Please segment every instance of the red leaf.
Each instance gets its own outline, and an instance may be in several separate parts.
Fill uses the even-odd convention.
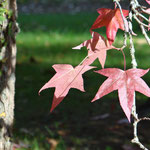
[[[146,0],[146,1],[150,6],[150,0]]]
[[[91,69],[95,67],[88,66],[84,66],[82,65],[74,68],[70,65],[64,64],[59,64],[57,65],[53,65],[54,70],[55,68],[56,74],[40,89],[39,94],[42,90],[46,90],[44,89],[55,87],[55,91],[52,106],[51,111],[61,102],[68,93],[70,89],[71,88],[75,88],[80,90],[84,92],[83,81],[82,74]]]
[[[113,9],[104,8],[100,8],[102,9],[98,9],[98,13],[100,14],[94,23],[91,28],[91,30],[103,27],[104,25],[106,28],[106,32],[107,38],[109,41],[110,45],[114,42],[118,29],[120,29],[124,30],[124,24],[119,8],[116,8],[112,10]],[[127,17],[129,12],[130,11],[126,10],[122,9],[124,17]],[[127,20],[125,23],[128,28],[128,25]]]
[[[83,47],[87,47],[88,51],[89,49],[88,54],[88,59],[85,59],[87,60],[83,62],[84,65],[88,65],[92,64],[95,60],[96,59],[98,58],[100,63],[102,66],[103,69],[104,67],[104,65],[106,60],[107,50],[114,49],[118,49],[113,46],[108,44],[110,43],[101,36],[101,35],[96,32],[92,32],[92,38],[89,40],[85,41],[79,45],[73,48],[74,49],[81,49]]]
[[[109,69],[104,69],[97,71],[96,72],[105,76],[109,78],[100,86],[100,87],[96,95],[92,101],[92,102],[98,99],[99,99],[105,95],[106,95],[115,90],[118,90],[118,93],[120,104],[127,117],[130,123],[130,117],[133,103],[135,90],[136,91],[137,91],[149,97],[150,97],[150,89],[144,81],[139,77],[141,77],[146,74],[149,70],[150,69],[145,70],[139,69],[130,69],[126,71],[121,70],[116,68],[107,68]]]

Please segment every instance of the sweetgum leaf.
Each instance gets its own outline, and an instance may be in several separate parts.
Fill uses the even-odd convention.
[[[93,25],[92,24],[91,30],[103,27],[104,25],[106,28],[106,35],[108,40],[110,44],[110,45],[114,42],[118,29],[124,30],[124,24],[119,8],[116,8],[112,10],[112,9],[105,8],[101,8],[97,10],[99,14],[98,18],[96,20]],[[130,11],[122,9],[124,17],[127,17],[129,12]],[[128,24],[126,19],[125,24],[127,27],[128,29]]]
[[[66,64],[56,64],[58,65],[53,65],[54,70],[55,68],[56,74],[40,89],[39,94],[42,90],[46,90],[44,89],[55,87],[55,91],[53,100],[52,104],[51,111],[61,102],[68,93],[70,89],[70,88],[74,88],[79,89],[79,90],[84,92],[84,88],[82,74],[89,70],[95,68],[91,66],[89,66],[81,65],[74,68],[70,65]]]
[[[100,87],[96,95],[92,101],[92,102],[106,95],[115,90],[118,90],[118,93],[120,104],[130,123],[130,119],[132,108],[134,97],[135,91],[137,91],[149,97],[150,97],[150,89],[145,82],[145,81],[141,79],[142,76],[146,74],[149,70],[150,69],[145,70],[141,69],[130,69],[126,71],[121,70],[117,68],[107,68],[109,69],[104,69],[97,71],[96,72],[105,76],[109,78],[100,86]]]
[[[86,47],[88,50],[88,57],[83,63],[83,64],[88,65],[92,64],[95,60],[96,59],[98,58],[100,63],[103,69],[105,64],[107,54],[107,50],[113,49],[117,49],[118,50],[117,48],[109,44],[108,40],[105,40],[105,38],[101,36],[101,35],[96,32],[92,32],[92,38],[88,40],[85,41],[79,45],[73,48],[74,49],[81,49],[82,47]]]

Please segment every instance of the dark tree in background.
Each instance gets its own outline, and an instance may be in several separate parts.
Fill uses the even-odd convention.
[[[1,18],[1,22],[0,45],[1,49],[0,56],[0,62],[1,60],[0,69],[1,73],[0,78],[0,125],[0,150],[11,150],[13,147],[11,141],[11,135],[14,118],[14,104],[15,84],[15,75],[16,55],[16,41],[15,39],[17,31],[18,33],[18,28],[16,22],[17,11],[16,0],[0,0],[0,4]]]

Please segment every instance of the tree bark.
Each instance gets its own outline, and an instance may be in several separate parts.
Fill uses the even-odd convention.
[[[16,56],[16,34],[18,31],[18,29],[16,21],[17,9],[16,0],[8,0],[6,5],[7,9],[12,11],[12,13],[11,17],[6,16],[7,20],[3,22],[0,37],[0,46],[1,50],[0,55],[1,60],[0,65],[0,73],[1,71],[0,80],[0,150],[12,150],[13,146],[11,141],[12,129],[14,117],[14,104],[15,84],[15,76]],[[2,41],[1,39],[3,39],[3,43]]]

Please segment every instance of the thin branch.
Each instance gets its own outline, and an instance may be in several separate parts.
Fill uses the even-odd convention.
[[[135,20],[139,23],[142,33],[145,37],[146,40],[149,45],[150,45],[150,39],[147,34],[145,28],[146,27],[150,28],[150,26],[147,25],[141,22],[136,16],[137,15],[133,15]]]
[[[133,15],[131,10],[129,13],[129,32],[130,46],[130,52],[132,61],[131,64],[132,62],[132,67],[135,68],[137,68],[137,64],[135,56],[135,50],[132,36],[132,31],[133,33],[132,26],[132,19]]]
[[[150,121],[150,118],[146,117],[142,118],[140,118],[138,123],[141,121],[145,120]]]
[[[144,150],[148,150],[139,140],[138,138],[134,138],[131,142],[137,144],[140,148]],[[136,124],[135,127],[136,128],[137,128],[137,124],[136,123],[133,124]]]
[[[140,8],[143,13],[150,15],[150,12],[149,12],[142,8]]]
[[[145,24],[139,20],[137,16],[134,14],[133,16],[136,21],[137,21],[139,25],[142,25],[148,28],[150,27],[150,26]]]
[[[145,37],[146,40],[149,45],[150,45],[150,39],[146,32],[146,31],[143,25],[141,24],[140,23],[140,27],[142,31],[142,33]]]
[[[126,20],[123,14],[123,13],[120,3],[119,4],[118,0],[114,0],[114,1],[117,5],[119,7],[122,18],[123,19],[125,32],[128,32],[128,29],[126,25]]]
[[[148,22],[150,22],[149,19],[148,19],[138,11],[136,11],[138,10],[133,7],[132,8],[132,9],[132,10],[137,17],[139,17],[139,16]],[[143,6],[138,7],[141,9],[142,7]],[[137,8],[137,6],[135,7]]]
[[[137,16],[139,15],[139,16],[143,18],[144,19],[149,22],[148,18],[147,20],[145,16],[141,15],[138,14],[140,14],[141,13],[137,11],[139,7],[141,10],[141,11],[148,14],[144,8],[143,10],[143,7],[139,4],[138,0],[130,0],[130,4],[131,10],[132,11],[134,12],[133,16],[136,21],[137,21],[140,26],[142,33],[144,36],[148,44],[150,45],[150,39],[147,34],[145,28],[146,27],[150,28],[150,26],[143,23],[139,20]]]
[[[124,63],[124,72],[126,69],[126,60],[125,55],[123,49],[121,49],[122,55],[123,53]]]
[[[145,17],[145,16],[138,12],[137,11],[137,16],[139,16],[145,20],[149,23],[150,23],[149,19]]]
[[[143,25],[143,24],[138,22],[138,19],[137,19],[135,14],[132,14],[135,12],[133,11],[138,5],[139,7],[138,1],[136,0],[130,0],[130,5],[129,20],[129,31],[130,47],[130,52],[132,60],[132,66],[133,68],[137,68],[137,65],[135,55],[135,51],[132,35],[133,30],[132,29],[132,18],[134,17],[140,25],[140,27],[144,28],[144,29],[145,30],[141,29],[146,32],[144,26]],[[130,142],[137,144],[140,148],[144,150],[148,150],[139,140],[137,133],[137,127],[139,122],[143,120],[150,120],[147,118],[143,118],[139,119],[138,116],[137,112],[136,111],[136,105],[135,92],[134,94],[134,98],[133,102],[132,111],[133,121],[134,119],[133,123],[134,137],[132,141]],[[147,37],[147,34],[146,35]]]
[[[123,45],[121,49],[122,51],[127,45],[127,38],[128,28],[126,23],[127,21],[124,16],[123,13],[122,8],[118,0],[114,0],[115,4],[116,3],[120,10],[121,15],[123,20],[124,26],[124,41]]]

